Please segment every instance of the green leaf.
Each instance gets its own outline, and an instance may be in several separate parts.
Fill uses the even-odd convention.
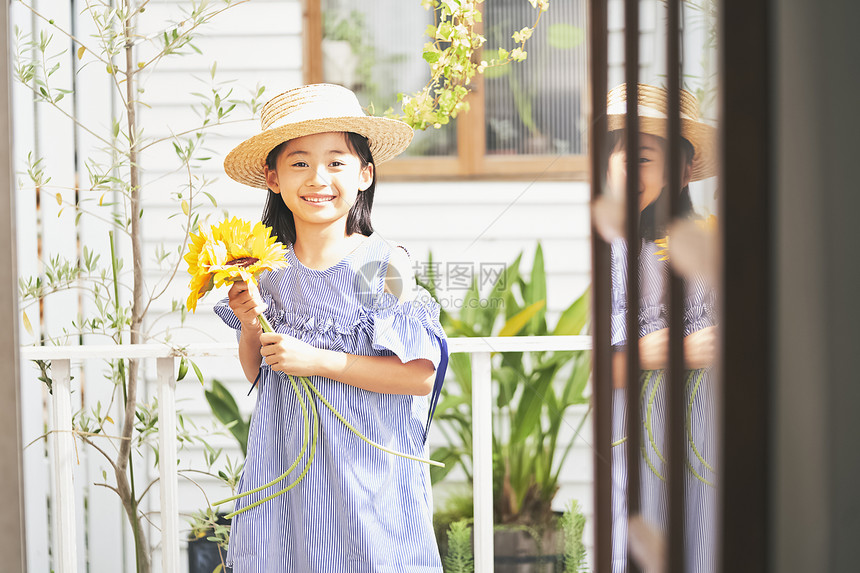
[[[440,57],[440,53],[436,51],[424,51],[423,54],[423,59],[428,63],[432,64],[438,61]]]
[[[462,455],[459,450],[445,446],[434,449],[430,455],[430,459],[444,463],[445,467],[432,466],[430,469],[431,483],[435,484],[445,478],[456,465]]]
[[[499,386],[499,394],[497,400],[497,407],[502,408],[510,404],[516,391],[519,380],[518,369],[503,365],[499,368],[494,370],[493,375]]]
[[[488,334],[482,330],[479,318],[480,316],[480,297],[478,291],[477,281],[473,279],[471,284],[464,296],[462,307],[460,314],[460,319],[463,324],[471,325],[475,333],[479,336],[484,336]]]
[[[561,395],[562,403],[559,408],[565,408],[570,405],[587,403],[588,399],[583,396],[590,376],[591,368],[591,353],[588,351],[580,351],[575,359],[572,372],[565,384],[565,387]]]
[[[249,422],[242,417],[237,404],[233,397],[223,384],[218,381],[213,379],[212,384],[212,390],[205,391],[205,396],[215,417],[228,428],[239,444],[244,455],[247,450],[247,441],[249,429]]]
[[[538,376],[525,386],[512,425],[511,443],[521,443],[538,428],[541,420],[541,413],[545,394],[555,375],[557,369],[553,367],[539,372]]]
[[[177,378],[176,380],[179,381],[183,380],[187,373],[188,367],[186,357],[181,357],[179,367]]]
[[[562,313],[552,334],[555,335],[577,335],[581,334],[588,320],[590,308],[590,287],[564,311]]]
[[[545,301],[547,297],[546,284],[546,277],[544,265],[544,259],[541,245],[538,241],[532,268],[529,287],[524,295],[526,304],[533,304],[541,300]],[[541,308],[530,321],[530,333],[536,335],[542,335],[546,334],[545,308]]]
[[[199,381],[202,386],[204,383],[204,379],[202,373],[196,363],[188,359],[191,364]]]
[[[509,319],[499,331],[498,336],[513,336],[518,334],[529,322],[536,315],[546,306],[546,300],[540,300],[528,306]]]
[[[512,286],[516,283],[519,277],[519,266],[522,255],[521,252],[514,261],[514,262],[506,266],[505,270],[501,273],[494,283],[487,297],[487,307],[483,309],[484,329],[488,336],[492,336],[492,329],[500,312],[505,306],[508,295],[511,291]]]
[[[449,369],[453,372],[457,382],[458,382],[464,399],[469,403],[471,402],[472,387],[471,366],[469,355],[465,353],[455,353],[450,355],[449,362]]]

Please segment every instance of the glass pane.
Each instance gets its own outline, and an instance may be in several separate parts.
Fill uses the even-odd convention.
[[[424,35],[427,25],[433,23],[433,13],[422,8],[419,2],[405,2],[401,0],[322,0],[323,22],[323,81],[342,85],[355,91],[369,114],[382,115],[389,107],[399,111],[397,93],[411,94],[421,89],[430,77],[429,68],[422,57],[423,46],[427,39]],[[416,157],[456,155],[456,121],[441,128],[418,132],[404,155]]]
[[[531,39],[526,44],[527,58],[524,62],[488,69],[485,77],[487,154],[529,154],[548,155],[585,153],[587,116],[586,112],[587,95],[586,2],[582,0],[564,0],[550,3]],[[512,32],[533,25],[536,12],[525,0],[495,0],[484,3],[484,30],[488,46],[513,48]]]
[[[630,558],[628,547],[640,548],[633,557],[640,570],[661,570],[660,556],[683,547],[686,571],[716,572],[720,458],[717,400],[722,382],[717,371],[720,283],[718,259],[717,213],[716,50],[716,1],[681,3],[681,134],[677,185],[670,185],[670,146],[666,117],[668,113],[666,3],[659,0],[641,0],[639,29],[627,35],[623,1],[609,1],[607,145],[600,151],[606,167],[604,193],[594,204],[595,227],[610,245],[611,291],[599,295],[611,297],[610,326],[613,363],[612,383],[612,417],[612,570],[622,570]],[[630,150],[625,129],[630,86],[624,86],[625,42],[630,35],[639,41],[638,149]],[[683,491],[683,537],[669,535],[669,499]],[[681,283],[677,298],[683,332],[670,333],[670,279],[675,275]],[[683,372],[671,386],[668,351],[671,336],[680,338]],[[637,175],[630,210],[639,222],[635,233],[625,225],[628,179]],[[669,476],[673,454],[684,472],[673,485]],[[629,376],[627,358],[635,354],[638,358]],[[679,208],[672,217],[669,204],[674,197]],[[669,449],[675,439],[677,455]]]

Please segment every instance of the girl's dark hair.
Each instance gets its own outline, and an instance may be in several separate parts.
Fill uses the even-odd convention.
[[[269,189],[261,220],[266,225],[272,228],[273,235],[282,243],[296,243],[296,228],[293,214],[280,196]],[[350,209],[347,217],[346,230],[348,236],[357,233],[370,236],[373,232],[370,218],[376,183],[376,170],[374,169],[370,186],[363,191],[359,192],[356,201]],[[362,167],[374,164],[368,141],[364,136],[351,132],[345,132],[348,148],[359,158]],[[285,141],[270,151],[266,159],[266,165],[270,171],[276,169],[278,158],[288,142]]]
[[[645,239],[651,241],[664,237],[668,223],[669,205],[669,194],[662,191],[658,198],[644,209],[640,215],[639,228],[640,236]],[[626,149],[626,130],[616,130],[608,133],[607,142],[607,152],[605,158],[604,172],[608,171],[608,165],[609,155],[618,150]],[[687,217],[695,215],[688,186],[684,186],[680,192],[680,216]],[[691,164],[695,153],[694,148],[688,140],[681,138],[681,156],[682,164]],[[663,143],[665,148],[665,139],[657,137]]]

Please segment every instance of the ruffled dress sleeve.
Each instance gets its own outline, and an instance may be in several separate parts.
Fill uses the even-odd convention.
[[[439,321],[440,306],[425,289],[418,287],[419,292],[413,300],[401,301],[393,294],[386,292],[379,294],[371,312],[372,332],[371,343],[374,350],[382,352],[382,355],[395,355],[404,363],[417,359],[426,359],[431,361],[435,368],[439,368],[442,352],[441,340],[447,339]]]
[[[696,277],[687,282],[687,288],[685,304],[684,336],[688,336],[694,332],[716,325],[716,294],[701,277]]]

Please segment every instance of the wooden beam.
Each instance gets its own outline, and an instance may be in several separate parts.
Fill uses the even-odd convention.
[[[324,77],[322,49],[323,30],[322,19],[321,0],[303,0],[303,76],[305,84],[321,83]]]
[[[770,53],[772,20],[768,3],[742,0],[721,0],[720,7],[720,143],[722,162],[720,177],[721,201],[719,208],[723,248],[721,340],[722,413],[721,424],[723,452],[721,466],[722,551],[717,570],[738,573],[769,571],[770,538],[767,525],[772,492],[768,489],[768,473],[771,399],[770,395],[771,351],[770,309],[773,303],[771,278],[772,194],[770,140],[772,114]]]

